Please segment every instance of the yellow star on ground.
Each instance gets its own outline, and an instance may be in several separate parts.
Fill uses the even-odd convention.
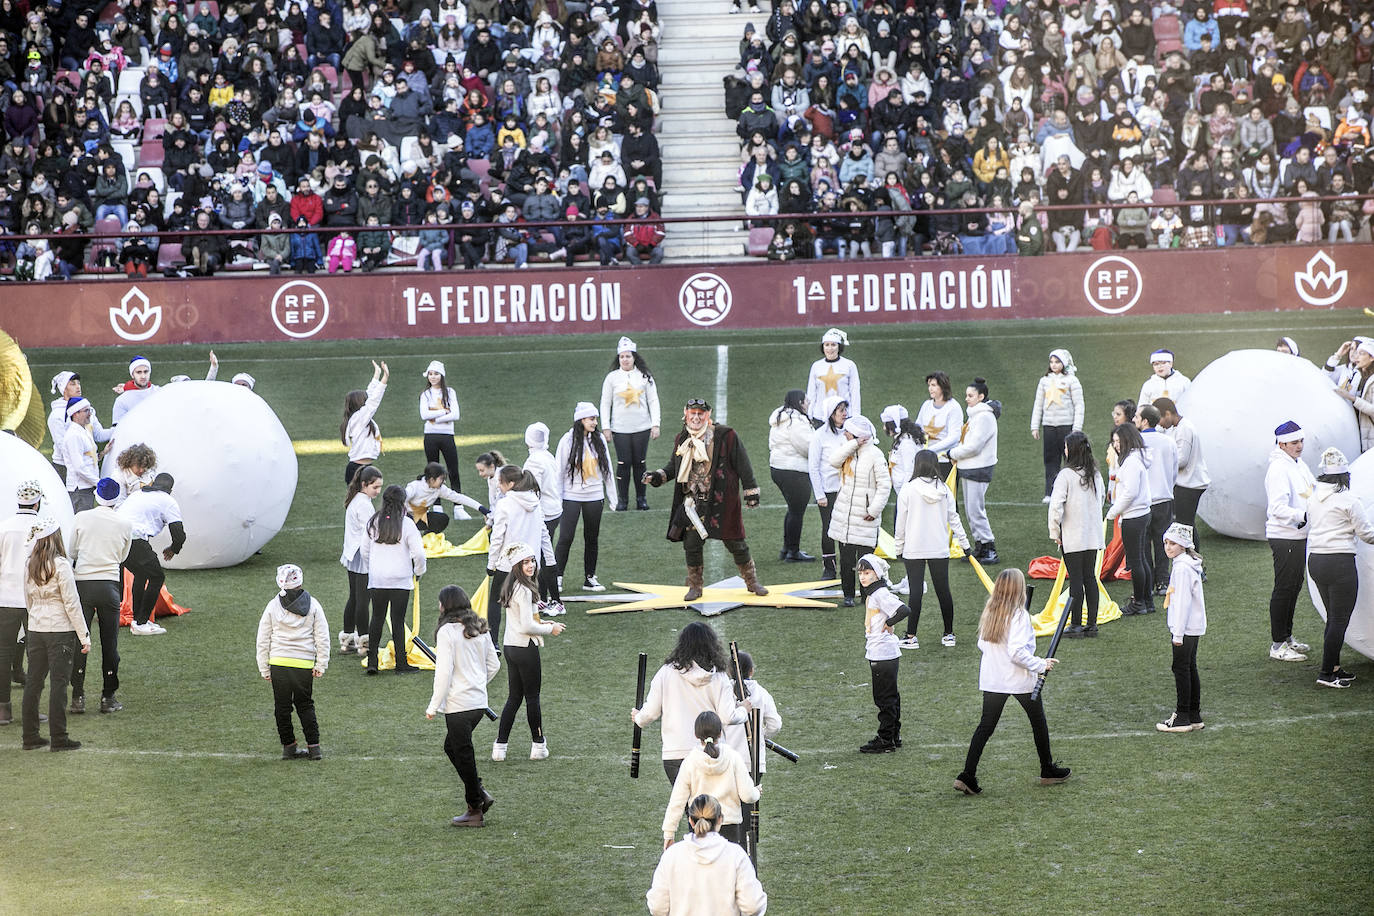
[[[1046,403],[1058,406],[1062,406],[1066,392],[1065,388],[1057,385],[1053,385],[1046,391]]]
[[[838,580],[821,580],[808,582],[768,586],[770,594],[758,597],[744,588],[704,588],[701,598],[688,603],[684,598],[687,588],[683,586],[614,582],[615,587],[645,594],[645,599],[631,602],[589,609],[586,613],[592,615],[681,607],[697,604],[725,604],[770,607],[789,607],[834,609],[833,603],[799,596],[793,593],[813,590],[838,584]]]
[[[838,372],[833,365],[828,367],[826,373],[817,376],[818,380],[822,381],[825,386],[827,394],[831,393],[838,394],[838,381],[845,376]]]
[[[638,388],[631,386],[620,392],[618,396],[622,399],[625,407],[642,403],[641,398],[644,388]]]

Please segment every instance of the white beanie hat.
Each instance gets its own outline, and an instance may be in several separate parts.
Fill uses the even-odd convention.
[[[1150,362],[1168,362],[1172,364],[1174,360],[1174,353],[1170,350],[1161,348],[1154,351],[1150,356]]]
[[[33,505],[41,501],[43,494],[41,483],[35,479],[27,479],[19,483],[16,489],[16,501],[22,505]]]
[[[59,531],[60,527],[59,523],[56,517],[50,516],[41,516],[36,519],[30,528],[29,539],[30,544]]]
[[[627,352],[637,352],[637,347],[634,341],[627,336],[622,336],[619,341],[617,347],[617,355]]]
[[[136,369],[145,368],[151,370],[151,364],[149,360],[142,356],[136,356],[129,362],[129,370],[131,378]]]
[[[1322,475],[1333,475],[1349,473],[1350,467],[1345,455],[1337,447],[1329,447],[1322,452],[1319,470]]]
[[[425,378],[431,372],[437,372],[446,377],[447,373],[443,362],[436,360],[432,360],[422,374]]]
[[[1366,338],[1358,343],[1356,349],[1365,353],[1371,356],[1374,356],[1374,340]]]
[[[847,335],[844,331],[836,328],[830,328],[823,334],[821,343],[836,343],[846,347],[849,343]]]
[[[303,573],[300,567],[293,564],[285,564],[278,567],[276,573],[276,582],[283,594],[289,589],[300,587],[303,582]]]
[[[525,443],[529,448],[547,449],[549,437],[549,429],[547,425],[541,422],[535,422],[526,427],[524,437]]]
[[[510,545],[505,548],[502,554],[502,559],[506,562],[513,568],[524,560],[534,558],[536,555],[534,550],[529,546],[525,544],[516,542]]]
[[[246,372],[241,372],[234,375],[231,380],[232,384],[240,385],[249,389],[253,390],[255,386],[255,378]]]
[[[51,384],[52,386],[52,393],[56,395],[62,395],[68,383],[75,378],[79,378],[79,375],[75,372],[64,370],[53,377]]]
[[[846,419],[843,430],[858,439],[869,439],[873,438],[875,431],[871,422],[861,415],[854,415]]]
[[[1191,526],[1176,522],[1170,525],[1163,535],[1163,539],[1174,543],[1185,548],[1194,548],[1193,530]]]
[[[862,556],[857,564],[857,568],[869,568],[881,579],[886,579],[889,572],[889,564],[875,553],[869,553]]]
[[[885,423],[891,423],[895,426],[899,426],[902,420],[909,419],[909,413],[905,407],[898,404],[886,406],[880,414],[881,421]]]
[[[1067,349],[1061,348],[1057,348],[1050,351],[1050,357],[1058,358],[1064,366],[1064,375],[1076,375],[1076,367],[1072,355]],[[1172,362],[1172,354],[1168,357]]]
[[[575,422],[587,417],[597,417],[599,414],[598,408],[590,402],[583,401],[577,403],[574,409],[573,418]]]

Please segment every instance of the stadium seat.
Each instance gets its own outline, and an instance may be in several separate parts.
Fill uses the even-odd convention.
[[[137,157],[136,144],[130,140],[111,140],[111,146],[124,162],[126,173],[133,173],[137,165]]]
[[[182,255],[180,242],[176,240],[167,240],[162,242],[158,250],[157,268],[160,272],[180,266],[184,263]]]
[[[1161,16],[1154,20],[1152,28],[1156,41],[1169,40],[1182,41],[1182,27],[1178,16],[1171,14]]]
[[[750,228],[747,245],[747,255],[754,257],[767,256],[768,247],[774,235],[774,229],[770,226]]]
[[[117,94],[121,96],[131,95],[138,98],[141,83],[147,72],[142,67],[130,66],[121,72],[117,89]]]
[[[149,118],[144,121],[144,131],[143,142],[156,141],[160,143],[164,135],[165,129],[166,119],[162,118]]]
[[[318,69],[329,85],[337,87],[339,84],[339,78],[338,73],[332,65],[325,63],[321,63],[314,69]]]
[[[1178,200],[1177,192],[1173,187],[1161,186],[1153,190],[1153,203],[1158,206],[1173,206],[1177,204]]]
[[[490,160],[486,159],[469,159],[467,164],[473,173],[478,177],[479,181],[488,179],[490,174]]]
[[[154,166],[160,167],[164,159],[164,152],[161,138],[149,141],[146,137],[139,150],[138,167],[143,168]]]

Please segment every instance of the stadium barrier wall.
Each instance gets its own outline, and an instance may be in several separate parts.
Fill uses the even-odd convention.
[[[839,324],[844,326],[1015,318],[1111,317],[1359,307],[1374,301],[1374,271],[1367,268],[1368,244],[1321,246],[1296,245],[1193,250],[1091,251],[1040,257],[952,257],[678,265],[639,268],[452,271],[337,275],[245,275],[173,280],[17,283],[0,286],[0,325],[24,347],[84,346],[581,333],[618,333],[712,328],[722,330]]]

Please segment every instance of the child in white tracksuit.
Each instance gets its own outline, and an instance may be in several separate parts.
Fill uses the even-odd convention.
[[[313,699],[313,679],[323,675],[328,666],[330,653],[329,628],[320,603],[302,588],[303,576],[299,567],[289,564],[278,567],[276,579],[280,592],[267,604],[259,623],[256,647],[257,665],[262,677],[272,683],[276,724],[283,748],[282,759],[321,759],[320,737]],[[299,716],[308,749],[298,749],[291,716],[293,707]]]
[[[723,727],[719,716],[708,710],[699,714],[695,721],[695,732],[700,745],[691,751],[684,760],[675,780],[662,825],[665,849],[674,841],[676,829],[689,801],[701,793],[711,795],[719,801],[723,815],[720,835],[743,846],[743,806],[759,799],[760,791],[750,777],[748,761],[722,740]]]
[[[1192,528],[1175,522],[1164,533],[1165,551],[1173,564],[1165,600],[1167,623],[1172,642],[1172,669],[1175,680],[1177,699],[1175,710],[1167,719],[1156,726],[1159,731],[1178,733],[1202,729],[1204,724],[1200,711],[1200,684],[1196,660],[1199,638],[1206,633],[1206,615],[1201,576],[1202,559],[1193,547]]]

